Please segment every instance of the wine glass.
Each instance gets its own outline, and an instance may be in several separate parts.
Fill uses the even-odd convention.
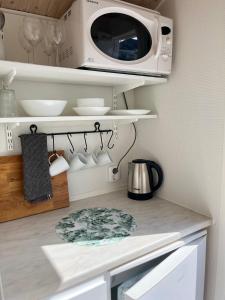
[[[37,18],[31,17],[24,17],[23,21],[23,25],[24,35],[27,40],[28,41],[29,41],[32,46],[33,54],[33,61],[35,64],[35,47],[42,41],[43,37],[43,26],[41,20]]]
[[[60,20],[56,22],[49,22],[48,25],[47,34],[50,41],[52,41],[52,43],[56,50],[56,65],[59,66],[60,66],[59,55],[60,57],[60,52],[61,48],[65,41],[65,30],[64,21],[62,20]]]
[[[46,34],[43,39],[42,44],[44,51],[45,55],[46,54],[48,58],[48,65],[52,65],[50,64],[51,60],[51,55],[53,54],[54,50],[54,46],[52,42]]]
[[[18,36],[19,41],[24,50],[26,51],[27,55],[27,62],[30,63],[30,54],[32,51],[32,46],[30,42],[26,39],[24,35],[23,28],[24,27],[20,26]]]

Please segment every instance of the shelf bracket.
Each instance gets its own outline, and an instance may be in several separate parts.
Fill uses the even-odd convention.
[[[16,124],[5,124],[5,132],[6,138],[7,150],[9,151],[13,151],[14,149],[13,132],[12,132],[14,128],[15,128],[21,124],[18,123],[14,123]]]
[[[14,147],[13,138],[11,125],[10,127],[9,124],[6,124],[5,127],[6,140],[7,146],[7,150],[9,151],[13,151]]]
[[[117,108],[117,99],[118,95],[122,94],[123,93],[128,92],[128,91],[136,89],[136,88],[144,86],[146,82],[145,80],[138,80],[134,82],[129,84],[123,85],[119,85],[115,87],[113,87],[113,110],[116,110]]]
[[[125,92],[127,92],[131,90],[136,89],[136,88],[144,86],[146,82],[145,80],[137,80],[132,83],[123,85],[119,85],[113,88],[113,94],[116,96]]]
[[[136,123],[140,120],[137,118],[132,120],[131,119],[130,124],[135,123]]]
[[[123,93],[128,92],[128,91],[136,89],[136,88],[144,86],[146,82],[145,80],[137,80],[132,83],[123,85],[119,85],[115,87],[113,87],[113,110],[116,110],[118,107],[117,103],[118,99],[117,100],[118,95],[119,95]],[[118,126],[117,122],[114,121],[113,124],[113,129],[115,136],[116,139],[118,139]],[[130,123],[139,121],[137,119],[136,119]]]
[[[115,140],[118,140],[119,137],[118,132],[118,125],[116,121],[114,119],[113,124],[113,130],[115,138]]]

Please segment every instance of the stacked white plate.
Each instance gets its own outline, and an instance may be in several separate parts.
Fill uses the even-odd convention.
[[[128,115],[146,115],[150,113],[151,111],[151,110],[135,109],[130,109],[126,110],[113,110],[109,113],[112,115],[120,115],[122,116],[125,115],[123,116]]]
[[[99,116],[107,114],[111,109],[111,107],[104,107],[104,98],[81,98],[77,99],[77,106],[75,107],[73,107],[73,109],[77,115],[84,116]]]

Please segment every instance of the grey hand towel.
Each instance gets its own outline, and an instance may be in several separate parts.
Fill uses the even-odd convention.
[[[51,180],[49,172],[48,156],[47,143],[47,134],[27,134],[20,136],[21,140],[23,161],[24,187],[24,191],[25,199],[29,201],[38,201],[50,199],[53,195],[52,194],[52,189]]]

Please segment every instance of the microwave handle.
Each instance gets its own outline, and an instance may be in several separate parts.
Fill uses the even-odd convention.
[[[159,57],[161,51],[162,45],[162,35],[161,28],[161,24],[159,19],[156,19],[157,29],[157,45],[155,55],[155,57]]]

